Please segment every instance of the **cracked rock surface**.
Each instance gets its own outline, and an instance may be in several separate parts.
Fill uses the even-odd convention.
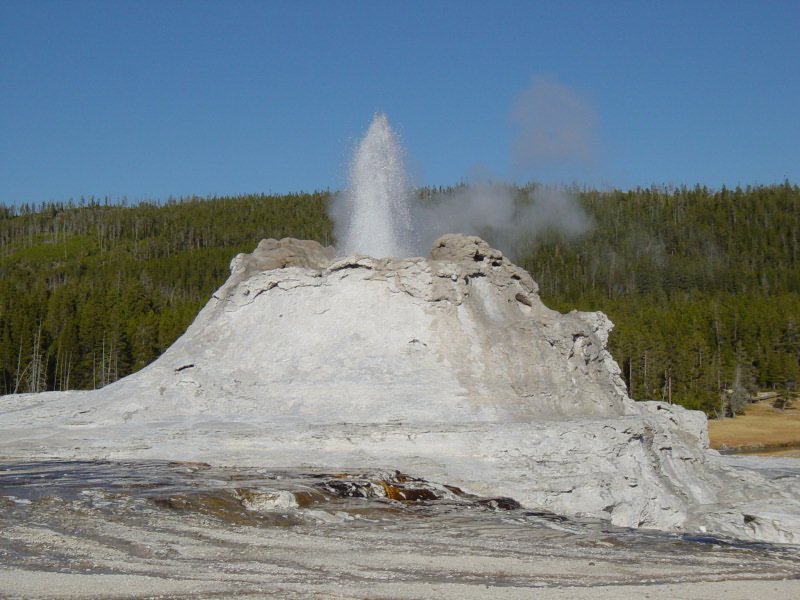
[[[616,525],[718,533],[748,539],[800,543],[800,511],[795,484],[768,480],[753,471],[729,467],[708,447],[705,416],[676,406],[628,399],[619,368],[605,347],[612,324],[603,313],[557,313],[543,305],[532,277],[479,238],[448,234],[436,241],[428,258],[379,259],[363,256],[335,257],[333,251],[309,240],[263,240],[254,253],[233,259],[230,279],[216,292],[181,338],[150,366],[101,390],[0,397],[0,457],[151,458],[258,466],[395,469],[490,496],[509,496],[529,507],[609,519]]]

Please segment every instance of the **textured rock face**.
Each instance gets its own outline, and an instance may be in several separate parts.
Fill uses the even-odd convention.
[[[192,388],[195,396],[214,396],[212,411],[248,404],[254,410],[266,411],[274,418],[311,421],[406,422],[474,421],[505,422],[562,416],[616,416],[626,413],[624,388],[617,368],[603,346],[611,323],[599,313],[558,314],[542,305],[532,278],[478,238],[446,236],[438,241],[428,261],[421,258],[397,260],[354,256],[332,260],[329,253],[314,242],[291,240],[261,242],[253,255],[239,255],[232,263],[232,278],[215,295],[183,338],[159,360],[157,369],[174,371],[171,384],[179,389]]]
[[[740,537],[800,543],[800,511],[791,491],[751,473],[731,470],[706,449],[705,416],[661,403],[636,403],[627,398],[619,369],[604,347],[612,324],[602,313],[558,313],[543,306],[532,278],[479,238],[451,235],[438,239],[427,259],[377,259],[361,256],[339,257],[312,241],[263,240],[254,253],[234,258],[230,278],[214,295],[185,334],[156,362],[138,373],[96,392],[0,397],[0,455],[203,460],[223,464],[342,468],[394,468],[487,495],[510,495],[527,506],[606,518],[619,525],[691,530],[703,528]]]

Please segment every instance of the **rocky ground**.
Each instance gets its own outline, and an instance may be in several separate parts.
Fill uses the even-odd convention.
[[[477,237],[446,236],[437,241],[428,258],[384,259],[356,256],[337,258],[314,242],[264,240],[254,253],[233,260],[231,279],[217,291],[189,329],[159,360],[136,374],[97,391],[0,397],[0,446],[5,484],[0,499],[0,593],[13,597],[260,596],[299,597],[528,597],[535,587],[538,597],[713,597],[798,597],[797,547],[800,542],[800,470],[794,462],[767,469],[763,463],[730,462],[709,450],[705,417],[676,406],[627,398],[618,367],[604,345],[612,325],[602,313],[558,313],[543,306],[532,278]],[[208,463],[212,469],[285,469],[293,473],[403,472],[443,489],[459,488],[474,498],[511,497],[520,507],[477,505],[445,498],[407,500],[384,493],[365,512],[348,505],[305,506],[296,495],[264,499],[262,484],[242,492],[237,479],[210,486],[208,472],[193,484],[175,484],[170,475],[142,476],[164,461]],[[140,465],[128,477],[120,464]]]
[[[523,509],[507,499],[467,497],[452,488],[409,479],[397,474],[311,474],[163,463],[84,463],[47,462],[5,464],[0,475],[0,597],[6,598],[372,598],[614,598],[795,598],[800,592],[800,557],[794,547],[735,543],[711,537],[695,537],[621,528],[592,519],[570,519]]]

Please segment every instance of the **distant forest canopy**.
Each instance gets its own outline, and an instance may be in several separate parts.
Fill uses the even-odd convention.
[[[624,191],[572,190],[593,222],[591,230],[577,237],[550,230],[517,239],[516,261],[532,273],[546,304],[559,310],[603,310],[617,324],[608,343],[634,398],[667,400],[714,415],[738,411],[757,389],[776,391],[784,401],[795,397],[800,367],[800,188],[787,182],[781,185],[713,190],[705,188],[653,188]],[[137,370],[154,360],[184,331],[213,292],[227,279],[229,262],[237,252],[251,252],[261,238],[297,237],[333,244],[333,227],[325,212],[328,192],[274,196],[259,195],[182,199],[126,205],[94,200],[15,207],[0,206],[0,393],[97,388]],[[537,185],[513,189],[521,202],[536,202]],[[424,200],[459,192],[456,187],[418,190]]]

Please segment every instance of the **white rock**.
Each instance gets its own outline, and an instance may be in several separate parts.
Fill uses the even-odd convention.
[[[526,506],[605,518],[623,526],[714,532],[744,538],[800,543],[800,507],[791,490],[752,471],[729,467],[707,448],[706,419],[699,413],[660,403],[635,403],[627,397],[619,368],[604,346],[613,324],[601,313],[556,313],[543,305],[531,276],[478,238],[453,235],[438,239],[429,258],[381,259],[359,256],[333,258],[333,252],[311,241],[263,240],[253,254],[234,258],[230,278],[213,296],[184,335],[152,365],[99,391],[0,397],[0,454],[10,457],[152,458],[260,466],[397,469],[481,494],[511,496]]]

